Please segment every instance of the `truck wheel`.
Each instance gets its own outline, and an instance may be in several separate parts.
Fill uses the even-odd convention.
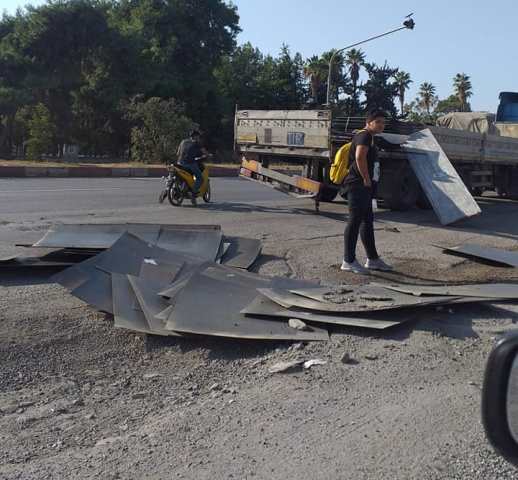
[[[383,199],[390,210],[405,211],[411,209],[416,205],[419,195],[420,186],[412,170],[407,165],[391,176],[387,194]]]
[[[320,193],[320,201],[325,202],[332,202],[336,197],[338,193],[338,188],[326,185],[324,185]]]

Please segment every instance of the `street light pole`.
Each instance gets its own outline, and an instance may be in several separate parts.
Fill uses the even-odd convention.
[[[331,83],[332,79],[332,72],[333,62],[336,56],[348,49],[355,47],[382,37],[384,37],[399,31],[407,29],[413,30],[415,25],[414,19],[410,18],[412,14],[407,17],[409,19],[404,22],[402,26],[379,35],[374,36],[362,41],[352,44],[334,52],[330,59],[327,86],[326,105],[330,106]]]

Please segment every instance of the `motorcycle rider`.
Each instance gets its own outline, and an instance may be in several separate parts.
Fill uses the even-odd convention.
[[[178,163],[181,167],[183,169],[191,173],[195,180],[192,190],[191,203],[196,206],[196,197],[203,182],[202,172],[198,161],[205,157],[206,155],[205,149],[201,146],[200,140],[201,136],[199,131],[193,129],[190,133],[189,138],[183,139],[179,146],[177,153]]]

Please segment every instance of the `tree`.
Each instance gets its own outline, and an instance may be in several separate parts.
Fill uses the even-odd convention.
[[[357,98],[358,92],[358,84],[360,73],[360,69],[365,63],[365,54],[359,49],[350,49],[346,54],[345,59],[345,63],[349,68],[349,73],[352,84],[352,96]]]
[[[457,95],[454,94],[445,99],[438,101],[437,105],[435,109],[435,113],[444,114],[454,112],[459,112],[463,111],[462,105]],[[471,112],[471,107],[468,101],[464,107],[464,111]]]
[[[327,87],[328,65],[321,57],[313,56],[306,61],[304,68],[304,75],[309,81],[312,101],[317,104],[321,104],[325,103],[325,91]]]
[[[29,137],[27,143],[27,157],[32,160],[40,160],[43,154],[50,153],[53,143],[53,137],[55,133],[55,126],[52,121],[49,109],[43,103],[38,103],[32,110],[27,127]]]
[[[152,97],[146,101],[138,95],[125,105],[126,116],[133,125],[131,132],[131,159],[143,163],[169,163],[174,160],[178,146],[182,139],[187,137],[189,130],[193,128],[193,121],[186,116],[184,106],[173,99],[166,100],[156,97]]]
[[[462,112],[467,111],[468,104],[467,100],[472,96],[472,85],[469,76],[464,73],[460,73],[455,76],[453,81],[455,93],[460,103]]]
[[[373,63],[364,64],[370,79],[361,87],[365,94],[366,98],[363,104],[366,111],[370,111],[380,109],[395,117],[397,113],[397,110],[394,103],[394,99],[398,96],[398,88],[396,84],[390,81],[398,71],[398,69],[389,67],[386,62],[383,66],[379,66]]]
[[[409,87],[412,82],[411,78],[409,73],[402,71],[398,71],[394,76],[394,80],[396,84],[398,90],[398,94],[400,102],[400,110],[402,115],[404,114],[405,96],[406,91]]]
[[[428,82],[425,82],[420,85],[418,96],[418,103],[425,109],[428,116],[430,116],[432,107],[437,103],[437,98],[435,94],[436,93],[436,89],[434,85]]]

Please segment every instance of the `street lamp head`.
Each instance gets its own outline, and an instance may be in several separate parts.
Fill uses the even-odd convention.
[[[412,17],[413,13],[411,14],[410,14],[406,17],[404,17],[408,19],[403,22],[403,26],[408,29],[413,30],[415,26],[415,22]]]

